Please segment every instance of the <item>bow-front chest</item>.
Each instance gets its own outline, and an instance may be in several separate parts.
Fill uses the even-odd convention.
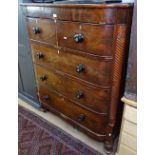
[[[96,140],[105,141],[106,148],[111,150],[113,138],[115,134],[118,117],[117,116],[119,110],[121,85],[123,76],[123,68],[127,51],[132,14],[132,5],[126,4],[87,4],[83,5],[79,4],[32,4],[22,4],[24,13],[26,17],[28,33],[32,51],[32,55],[37,86],[38,96],[41,106],[58,115]]]

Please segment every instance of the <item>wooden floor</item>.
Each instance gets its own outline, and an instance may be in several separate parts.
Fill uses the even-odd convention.
[[[87,136],[81,132],[74,128],[70,125],[58,117],[49,112],[45,112],[45,113],[41,111],[40,111],[29,104],[20,99],[19,98],[18,102],[20,105],[28,109],[42,117],[48,121],[59,127],[65,131],[70,134],[74,137],[81,140],[81,141],[85,143],[89,146],[93,148],[99,152],[103,153],[103,155],[105,154],[104,148],[104,144],[101,142],[96,141]],[[113,155],[116,153],[111,154]]]

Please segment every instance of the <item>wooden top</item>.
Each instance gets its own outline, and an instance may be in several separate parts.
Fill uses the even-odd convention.
[[[29,6],[44,7],[59,7],[74,8],[124,8],[133,7],[133,3],[121,3],[105,4],[59,4],[49,3],[51,4],[47,3],[22,3],[19,5],[24,6]]]

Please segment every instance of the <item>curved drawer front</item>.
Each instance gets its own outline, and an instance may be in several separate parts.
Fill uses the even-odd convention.
[[[84,126],[92,131],[97,133],[100,134],[104,134],[105,132],[105,128],[107,121],[107,117],[105,116],[97,115],[80,107],[75,105],[75,104],[71,102],[61,95],[58,95],[57,93],[50,91],[46,88],[42,86],[38,86],[39,88],[39,95],[41,103],[49,106],[53,108],[59,112],[63,114],[63,116],[67,116],[68,117],[79,124]]]
[[[59,3],[57,6],[51,5],[53,6],[34,6],[36,5],[30,6],[23,6],[23,11],[26,16],[31,17],[48,18],[52,19],[56,19],[64,21],[76,21],[80,22],[97,23],[104,23],[108,24],[121,23],[129,23],[129,20],[130,22],[132,16],[128,16],[132,13],[133,5],[132,3],[127,3],[125,4],[121,3],[121,6],[115,6],[117,5],[116,3],[114,7],[112,7],[112,5],[103,6],[99,4],[97,5],[94,4],[89,6],[83,5],[79,6],[75,5],[71,5],[61,6]]]
[[[59,46],[63,47],[67,47],[73,49],[78,50],[97,55],[106,56],[113,56],[112,51],[112,44],[113,32],[114,26],[112,25],[101,25],[91,24],[72,22],[64,22],[58,21],[57,24],[57,30],[58,42]]]
[[[48,67],[52,67],[65,72],[69,74],[89,82],[92,83],[97,84],[101,86],[110,86],[111,82],[112,70],[112,61],[108,61],[100,60],[96,58],[88,58],[88,57],[75,54],[71,53],[67,51],[59,50],[54,48],[50,48],[45,46],[34,44],[31,45],[32,49],[33,57],[33,61],[38,64]],[[42,57],[38,57],[40,56],[37,54],[42,54]]]
[[[41,84],[45,84],[48,87],[59,92],[67,97],[71,100],[72,100],[76,103],[86,108],[88,108],[93,111],[95,111],[101,113],[107,113],[108,111],[110,96],[110,89],[103,89],[86,85],[85,86],[84,82],[76,81],[65,76],[64,76],[62,72],[58,71],[51,70],[51,71],[45,69],[37,65],[35,67],[35,71],[37,82]]]
[[[72,5],[72,7],[51,7],[43,7],[31,6],[23,7],[23,10],[26,16],[33,17],[49,18],[53,19],[56,17],[56,19],[67,21],[78,21],[83,22],[100,23],[115,23],[116,21],[116,10],[113,8],[96,8],[98,7],[86,8],[84,9],[80,7],[76,7],[76,5]],[[55,14],[56,16],[54,16]]]
[[[55,45],[56,43],[56,37],[55,24],[53,20],[47,19],[43,19],[31,18],[27,18],[27,23],[28,31],[30,39],[39,41],[48,43],[49,44]]]

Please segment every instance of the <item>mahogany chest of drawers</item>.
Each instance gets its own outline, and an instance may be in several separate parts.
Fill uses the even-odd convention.
[[[38,97],[42,108],[44,108],[60,116],[79,129],[97,140],[104,141],[106,149],[110,150],[112,146],[117,120],[117,113],[120,99],[119,97],[121,84],[121,80],[123,76],[122,72],[129,39],[129,34],[132,17],[132,4],[87,4],[83,5],[79,4],[34,4],[28,3],[26,4],[22,4],[24,13],[26,17],[27,25],[32,52],[35,73],[37,85]]]

